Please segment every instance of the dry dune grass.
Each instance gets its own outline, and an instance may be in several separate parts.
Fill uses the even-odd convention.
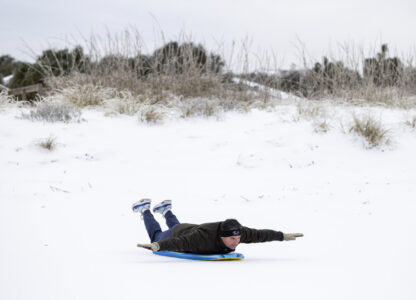
[[[313,124],[314,132],[319,133],[325,133],[329,131],[331,127],[331,126],[327,120],[318,120],[320,121],[315,121]]]
[[[192,48],[187,48],[176,56],[165,56],[164,50],[153,56],[144,53],[147,48],[137,29],[132,28],[118,35],[108,35],[104,38],[93,36],[84,39],[84,44],[91,63],[87,71],[82,73],[76,68],[64,76],[49,76],[46,81],[51,93],[45,99],[53,99],[80,109],[91,106],[103,107],[109,114],[115,113],[133,115],[137,115],[141,122],[158,123],[172,116],[184,118],[199,116],[211,117],[232,110],[247,112],[254,108],[261,109],[268,109],[281,102],[279,97],[268,88],[261,88],[235,81],[237,75],[249,74],[252,68],[249,63],[250,49],[243,44],[241,50],[235,49],[227,56],[221,53],[222,57],[226,57],[225,65],[221,71],[211,69],[201,65],[195,57]],[[364,106],[369,105],[406,108],[416,107],[416,97],[410,98],[413,76],[405,76],[393,86],[378,86],[371,82],[358,80],[356,76],[362,69],[363,60],[367,57],[372,57],[377,50],[369,54],[348,45],[341,45],[338,54],[332,55],[322,64],[321,72],[307,72],[299,88],[306,90],[306,99],[320,100],[297,103],[297,111],[292,119],[298,121],[302,119],[312,121],[316,132],[327,132],[330,127],[327,118],[324,99],[338,103],[344,102],[350,105]],[[257,58],[256,66],[261,70],[279,70],[276,60],[266,56]],[[308,57],[304,49],[300,49],[302,53],[299,57],[305,70],[313,70],[317,59]],[[178,45],[197,45],[191,39],[182,35],[177,38]],[[322,71],[332,63],[331,73]],[[238,64],[241,74],[232,74]],[[275,78],[273,85],[279,86],[281,79]],[[161,45],[167,45],[162,33]],[[352,131],[360,132],[358,124]],[[109,60],[107,64],[100,63],[105,58]],[[44,66],[44,70],[50,70],[49,66]],[[344,64],[337,64],[342,60]]]
[[[50,137],[42,139],[38,142],[37,143],[38,146],[49,151],[53,151],[56,147],[57,146],[56,139],[55,137],[51,136]]]
[[[315,120],[325,118],[327,113],[325,106],[318,102],[310,101],[299,101],[296,105],[296,114],[293,115],[293,120],[296,121],[300,121],[301,119],[308,120]]]
[[[405,121],[405,124],[410,127],[414,129],[416,128],[416,116],[414,116],[409,119]]]
[[[0,109],[4,108],[11,105],[11,104],[15,102],[15,100],[5,91],[0,91]]]
[[[373,148],[378,146],[390,142],[387,136],[388,130],[384,128],[381,122],[375,119],[371,116],[358,117],[354,115],[353,118],[353,123],[348,131],[363,137],[366,141],[368,145],[368,148]]]

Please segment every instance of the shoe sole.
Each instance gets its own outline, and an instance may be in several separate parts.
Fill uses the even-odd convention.
[[[132,205],[132,209],[134,212],[138,212],[141,206],[148,205],[150,209],[151,199],[145,198],[143,199],[142,199]]]
[[[154,214],[156,212],[163,211],[166,207],[171,206],[172,206],[171,201],[172,200],[165,200],[155,206],[153,209]]]

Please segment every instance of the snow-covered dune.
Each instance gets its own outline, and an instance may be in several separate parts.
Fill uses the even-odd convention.
[[[4,109],[0,114],[0,299],[218,299],[389,299],[416,300],[414,271],[416,267],[415,209],[416,181],[416,132],[404,124],[408,112],[390,109],[372,109],[335,106],[328,108],[329,132],[315,133],[313,122],[299,117],[296,105],[280,105],[270,112],[255,111],[245,114],[228,112],[220,118],[171,120],[159,125],[139,124],[137,117],[127,116],[106,117],[98,110],[84,110],[81,123],[42,123],[19,118],[22,109]],[[137,242],[148,242],[142,219],[131,211],[131,203],[143,197],[151,197],[155,203],[164,199],[173,199],[173,210],[181,222],[200,223],[235,218],[245,226],[305,233],[304,237],[292,242],[275,242],[240,246],[236,249],[247,257],[240,262],[197,262],[157,256],[135,246]],[[341,128],[350,122],[352,112],[367,114],[367,110],[382,120],[389,130],[390,144],[370,149],[363,148],[363,140]],[[50,136],[55,138],[56,148],[50,151],[39,146],[39,141]]]

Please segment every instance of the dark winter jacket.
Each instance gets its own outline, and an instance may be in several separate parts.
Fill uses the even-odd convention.
[[[220,227],[222,222],[216,222],[214,223],[207,223],[199,225],[185,223],[176,225],[172,232],[171,236],[167,239],[158,242],[160,247],[160,251],[169,251],[204,254],[223,254],[235,251],[225,246],[219,234]],[[243,227],[242,226],[240,243],[257,243],[271,241],[283,241],[283,233],[279,231],[269,230],[266,229],[260,230]]]

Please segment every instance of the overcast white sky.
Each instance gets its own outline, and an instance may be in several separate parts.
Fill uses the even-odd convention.
[[[391,49],[401,54],[415,53],[416,37],[416,0],[377,1],[355,0],[340,1],[322,0],[244,0],[234,1],[220,0],[200,1],[172,0],[168,1],[146,0],[121,0],[115,1],[93,0],[0,0],[0,55],[9,54],[18,59],[30,61],[30,57],[25,52],[25,42],[38,53],[50,45],[59,45],[59,41],[69,36],[80,36],[79,32],[88,37],[93,32],[100,35],[108,29],[112,33],[120,32],[130,25],[139,30],[149,50],[161,41],[159,33],[162,29],[167,40],[174,39],[184,32],[193,37],[194,42],[201,42],[210,50],[224,51],[227,56],[230,50],[221,50],[217,47],[229,49],[234,40],[238,45],[244,40],[249,40],[250,54],[262,56],[263,51],[273,52],[276,56],[279,66],[286,67],[293,63],[298,64],[296,45],[298,38],[303,42],[309,54],[318,58],[337,48],[337,43],[348,43],[378,49],[381,42],[388,43]]]

